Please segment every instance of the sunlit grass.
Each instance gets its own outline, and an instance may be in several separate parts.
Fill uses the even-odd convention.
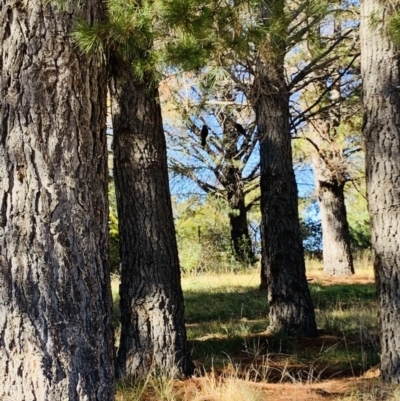
[[[374,273],[372,265],[371,256],[369,252],[365,251],[364,253],[361,253],[354,258],[354,266],[355,274],[348,279],[359,279],[374,280]],[[321,260],[314,258],[306,257],[305,261],[306,265],[306,270],[307,276],[310,276],[316,279],[320,278],[325,277],[323,273],[323,264]],[[342,280],[346,277],[342,277],[337,279]]]
[[[365,384],[357,386],[358,387],[345,396],[338,398],[337,401],[400,401],[400,386],[392,384],[386,384],[376,380],[374,381],[365,383]]]
[[[212,292],[216,290],[229,292],[252,288],[253,289],[257,289],[260,284],[260,269],[251,269],[244,273],[234,274],[236,273],[218,274],[204,274],[193,276],[189,275],[182,278],[182,287],[184,292],[188,291],[192,291],[194,292],[199,291],[201,292],[208,291]]]
[[[240,273],[188,275],[182,278],[182,286],[184,290],[187,331],[191,351],[197,366],[198,379],[180,382],[167,375],[150,375],[147,379],[130,383],[119,383],[116,401],[202,401],[206,400],[231,401],[259,401],[268,399],[265,392],[250,384],[260,382],[312,383],[339,377],[358,377],[379,362],[375,292],[372,268],[368,258],[356,262],[356,275],[348,278],[333,279],[323,276],[321,261],[307,260],[307,276],[314,278],[309,284],[321,337],[317,340],[292,338],[266,335],[265,331],[268,326],[268,314],[267,295],[259,291],[260,275],[259,268]],[[369,393],[358,387],[344,398],[336,398],[341,401],[378,401],[379,397],[379,386],[375,386]],[[115,320],[119,318],[118,299],[119,280],[114,276],[112,284]],[[400,401],[398,394],[392,387],[387,400]]]
[[[116,401],[266,401],[266,392],[252,385],[250,378],[250,371],[247,371],[247,380],[243,381],[242,373],[239,367],[230,365],[225,368],[226,375],[222,376],[212,369],[210,373],[204,374],[202,378],[189,380],[185,382],[174,380],[170,374],[152,372],[144,379],[128,382],[127,381],[119,382],[117,386]]]

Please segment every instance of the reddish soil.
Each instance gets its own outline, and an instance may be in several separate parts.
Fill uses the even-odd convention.
[[[229,381],[235,386],[245,386],[252,387],[260,392],[265,394],[265,400],[282,401],[338,401],[340,398],[354,396],[353,401],[357,399],[356,394],[369,394],[376,393],[375,389],[379,388],[382,391],[376,372],[372,372],[371,377],[349,378],[310,383],[260,383],[248,381],[242,381],[238,379],[217,379],[229,386]],[[208,396],[209,388],[209,378],[193,378],[180,383],[180,389],[179,393],[185,394],[187,400],[204,401],[226,401],[226,396],[219,396],[217,391],[212,391]]]

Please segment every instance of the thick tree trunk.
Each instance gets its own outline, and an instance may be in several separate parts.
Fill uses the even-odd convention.
[[[166,147],[157,90],[137,81],[134,77],[130,65],[114,60],[111,85],[113,124],[114,173],[119,221],[121,260],[121,336],[117,361],[118,375],[123,376],[145,376],[154,369],[172,371],[176,369],[177,374],[192,375],[194,367],[188,349],[184,319],[184,303],[180,280],[180,270],[170,197],[166,153]]]
[[[270,313],[270,329],[275,332],[282,332],[290,335],[314,337],[318,335],[313,307],[305,273],[304,256],[299,221],[297,199],[297,188],[292,163],[291,137],[289,126],[289,99],[283,72],[283,60],[278,59],[258,66],[258,73],[254,85],[257,91],[254,106],[260,139],[261,205],[262,219],[261,223],[262,243],[262,275],[267,284]]]
[[[361,38],[364,115],[363,130],[366,146],[366,164],[367,192],[372,233],[372,245],[377,288],[381,351],[381,370],[383,380],[400,383],[400,310],[399,293],[400,271],[400,115],[400,58],[397,47],[393,44],[388,35],[388,23],[391,10],[389,5],[386,7],[378,0],[364,0],[362,4],[361,21]]]
[[[350,244],[350,236],[345,203],[344,192],[345,180],[338,178],[334,171],[330,170],[323,159],[316,153],[313,158],[313,166],[316,183],[316,190],[318,198],[321,216],[321,220],[323,239],[323,253],[324,273],[333,276],[342,276],[354,274],[353,262]]]
[[[45,2],[35,0],[24,2],[0,0],[0,121],[0,399],[20,401],[59,400],[114,400],[113,333],[111,323],[111,297],[107,257],[107,227],[108,223],[105,114],[106,110],[106,84],[105,67],[94,58],[91,62],[80,54],[70,36],[74,21],[79,15],[91,24],[103,16],[98,2],[89,0],[79,13],[70,4],[68,12],[62,12]]]

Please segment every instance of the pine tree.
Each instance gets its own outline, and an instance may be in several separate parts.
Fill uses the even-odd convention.
[[[249,201],[249,195],[259,184],[259,165],[257,157],[258,136],[249,116],[249,107],[235,99],[241,96],[225,81],[220,81],[210,89],[203,88],[201,83],[206,77],[202,74],[186,74],[186,81],[190,82],[191,87],[189,91],[182,90],[182,80],[174,80],[179,87],[173,90],[171,82],[168,88],[168,97],[164,101],[164,109],[170,118],[170,123],[167,131],[169,138],[170,158],[169,162],[172,178],[180,180],[184,178],[194,183],[205,193],[225,201],[227,213],[230,222],[232,250],[237,260],[243,263],[254,263],[255,259],[248,224],[247,213],[260,198],[254,197]],[[204,147],[201,142],[201,131],[207,126],[208,135]]]
[[[91,28],[82,23],[75,35],[82,48],[86,42],[99,41],[109,54],[109,89],[111,100],[113,131],[114,175],[117,202],[121,265],[120,307],[121,311],[121,334],[117,358],[117,376],[146,377],[151,371],[166,371],[173,375],[192,375],[194,368],[188,348],[184,318],[184,303],[180,280],[180,270],[168,179],[166,147],[158,92],[159,60],[163,51],[158,52],[155,43],[165,34],[159,16],[161,4],[144,1],[130,4],[116,0],[108,2],[108,23]]]
[[[260,139],[261,183],[263,221],[262,225],[264,254],[261,286],[269,289],[271,306],[275,303],[278,309],[271,308],[272,328],[289,332],[291,315],[290,308],[285,306],[286,293],[304,293],[297,299],[287,299],[289,304],[301,304],[308,312],[298,315],[313,317],[312,307],[305,278],[303,256],[296,203],[297,191],[293,173],[290,140],[291,133],[316,116],[315,109],[326,112],[336,106],[337,102],[324,103],[327,91],[323,91],[308,108],[301,110],[296,106],[296,98],[290,96],[306,89],[323,78],[325,83],[336,82],[337,73],[327,67],[343,58],[354,37],[354,29],[351,24],[337,35],[325,35],[326,22],[333,21],[347,7],[340,7],[323,0],[304,2],[300,4],[278,0],[252,2],[252,4],[237,2],[224,8],[220,3],[213,9],[213,2],[202,5],[213,10],[213,24],[218,27],[217,44],[210,50],[214,53],[213,66],[225,69],[246,98],[253,106],[256,116],[256,123]],[[301,49],[317,43],[324,44],[305,61],[301,56]],[[316,333],[315,324],[303,323],[304,333]],[[297,58],[296,65],[285,65],[289,55],[292,60]],[[289,290],[291,277],[295,277],[294,290]],[[350,54],[346,61],[351,65],[356,56]],[[189,17],[182,18],[183,22],[190,19],[190,10],[188,10]],[[207,32],[212,32],[212,27],[207,26]],[[297,328],[292,330],[299,333],[303,330]],[[280,304],[288,313],[279,309]],[[180,26],[184,31],[185,25]]]
[[[353,261],[350,245],[350,235],[345,202],[345,184],[356,178],[351,164],[355,153],[361,151],[360,141],[361,134],[354,131],[361,128],[356,124],[359,120],[355,116],[359,111],[359,60],[358,39],[353,32],[353,28],[347,27],[356,25],[350,6],[341,8],[339,4],[332,3],[330,12],[322,22],[319,37],[308,37],[299,54],[293,56],[297,58],[313,60],[336,42],[335,48],[330,56],[331,60],[311,75],[312,79],[305,88],[300,91],[300,115],[303,111],[308,115],[306,128],[299,127],[297,136],[302,137],[307,141],[315,177],[315,183],[321,217],[323,244],[324,273],[331,275],[349,275],[354,273]]]
[[[271,331],[296,335],[315,336],[317,332],[314,313],[305,274],[305,269],[297,206],[297,192],[292,163],[289,106],[290,91],[285,80],[284,59],[288,47],[300,33],[292,31],[292,36],[288,35],[288,20],[285,13],[285,5],[283,1],[268,1],[254,4],[249,9],[248,4],[237,2],[231,6],[215,10],[215,24],[218,28],[217,39],[221,42],[211,50],[219,55],[214,59],[219,61],[242,91],[254,109],[258,135],[260,142],[261,205],[262,221],[261,225],[262,239],[262,287],[267,287],[270,309],[270,327]]]
[[[184,320],[184,304],[180,281],[180,271],[168,180],[165,139],[163,130],[161,112],[156,88],[149,88],[147,81],[138,79],[134,74],[128,61],[114,61],[110,89],[112,99],[114,168],[119,224],[121,259],[121,334],[117,365],[119,375],[145,376],[154,369],[172,371],[176,367],[181,374],[190,375],[194,372],[188,348]]]
[[[90,25],[103,19],[104,11],[100,2],[89,0],[82,9],[73,3],[65,4],[66,12],[50,3],[36,0],[17,3],[6,0],[0,3],[2,22],[0,28],[0,65],[2,77],[0,81],[0,196],[2,207],[0,213],[0,399],[12,399],[17,401],[68,400],[114,400],[114,370],[110,280],[107,262],[107,189],[105,112],[106,108],[106,67],[95,55],[90,59],[81,55],[70,36],[78,15]]]
[[[364,106],[363,127],[366,149],[366,174],[368,207],[371,220],[372,246],[378,301],[378,316],[381,350],[380,350],[382,380],[400,383],[400,326],[399,322],[400,306],[399,302],[400,258],[400,243],[398,239],[400,231],[400,132],[399,115],[400,77],[398,44],[394,41],[400,33],[398,21],[399,12],[398,3],[384,2],[373,0],[363,0],[361,10],[361,68],[363,83],[363,100]],[[390,36],[391,29],[394,36]]]
[[[262,241],[262,267],[265,271],[270,311],[270,330],[274,332],[283,332],[291,335],[312,337],[318,335],[313,307],[305,273],[304,256],[300,230],[297,201],[297,189],[293,169],[291,145],[289,103],[289,93],[284,74],[284,58],[286,51],[284,1],[264,1],[259,5],[258,16],[261,25],[267,27],[274,23],[278,24],[280,29],[272,34],[270,40],[264,49],[258,48],[259,54],[254,67],[254,77],[253,90],[255,94],[251,100],[255,111],[260,140],[261,188],[261,205],[262,221],[261,225]]]
[[[213,10],[214,25],[218,27],[217,44],[211,50],[215,56],[213,62],[230,73],[233,81],[252,105],[255,113],[258,133],[260,139],[262,236],[263,259],[262,263],[261,286],[268,289],[270,309],[271,330],[285,332],[289,334],[313,336],[317,335],[314,313],[306,278],[297,207],[297,191],[292,164],[291,143],[291,131],[290,94],[307,85],[313,78],[313,72],[330,62],[332,51],[342,38],[305,65],[300,63],[300,69],[286,81],[285,56],[302,42],[307,35],[316,35],[321,21],[329,11],[328,2],[322,1],[309,2],[299,5],[281,0],[256,2],[252,4],[237,2],[224,8],[220,3]],[[195,13],[190,14],[190,8],[181,20],[186,21],[194,18]],[[184,23],[178,23],[182,30],[186,28]],[[208,7],[202,1],[203,7]],[[212,32],[211,26],[207,32]]]

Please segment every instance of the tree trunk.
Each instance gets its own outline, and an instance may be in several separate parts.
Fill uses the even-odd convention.
[[[316,190],[320,207],[323,242],[323,253],[324,273],[333,276],[342,276],[354,274],[354,270],[350,244],[350,236],[345,203],[344,190],[345,180],[337,177],[335,171],[331,171],[319,154],[314,154],[313,159],[313,166],[316,183]]]
[[[231,240],[232,241],[233,249],[236,259],[241,262],[253,264],[255,261],[255,256],[252,247],[252,242],[250,236],[248,227],[247,212],[243,191],[238,189],[232,192],[227,191],[228,202],[232,211],[229,215]],[[235,185],[235,187],[240,187],[240,182],[239,185]]]
[[[290,335],[314,337],[318,335],[313,307],[305,273],[305,267],[297,204],[297,189],[292,162],[291,138],[289,124],[289,96],[283,74],[283,59],[275,59],[258,65],[258,75],[254,83],[257,93],[254,104],[257,126],[260,138],[261,200],[262,268],[268,291],[268,298],[270,310],[270,330],[276,332],[282,332]]]
[[[194,367],[188,349],[184,319],[184,303],[180,280],[180,270],[170,197],[167,167],[166,148],[160,107],[158,99],[158,90],[138,81],[134,76],[129,64],[115,59],[112,74],[111,89],[114,139],[113,143],[114,157],[114,171],[119,222],[121,262],[121,336],[117,361],[118,375],[123,376],[145,376],[154,369],[172,371],[186,375],[192,375]]]
[[[247,211],[245,203],[244,184],[242,172],[242,166],[238,167],[238,152],[237,148],[240,134],[237,127],[234,123],[233,119],[229,117],[225,117],[223,124],[223,139],[224,165],[221,167],[222,175],[217,176],[224,188],[224,194],[231,210],[229,214],[230,225],[231,243],[236,260],[245,263],[249,263],[254,264],[255,258],[252,248],[252,242],[250,237],[248,228]]]
[[[106,111],[106,81],[105,68],[95,57],[90,61],[78,53],[76,46],[70,39],[75,17],[80,16],[91,24],[103,16],[99,2],[89,0],[79,12],[70,4],[67,12],[62,12],[49,3],[36,0],[25,2],[0,0],[0,55],[0,267],[0,399],[20,401],[47,400],[114,400],[113,335],[111,320],[111,297],[107,257],[107,228],[108,223],[105,115]]]
[[[363,130],[366,146],[366,172],[368,205],[371,219],[372,244],[378,300],[378,310],[381,350],[381,370],[383,380],[400,383],[400,312],[399,293],[400,271],[400,146],[400,58],[397,47],[393,44],[388,35],[388,24],[391,8],[376,0],[363,0],[361,12],[361,37],[364,113]]]
[[[261,205],[262,219],[261,223],[262,243],[262,268],[267,281],[268,297],[270,312],[270,329],[275,332],[282,332],[290,335],[314,337],[318,335],[313,307],[305,273],[305,268],[297,205],[297,189],[292,165],[290,139],[288,123],[288,104],[286,96],[279,94],[264,101],[260,99],[257,103],[256,108],[257,125],[262,139],[260,145],[261,175]]]

